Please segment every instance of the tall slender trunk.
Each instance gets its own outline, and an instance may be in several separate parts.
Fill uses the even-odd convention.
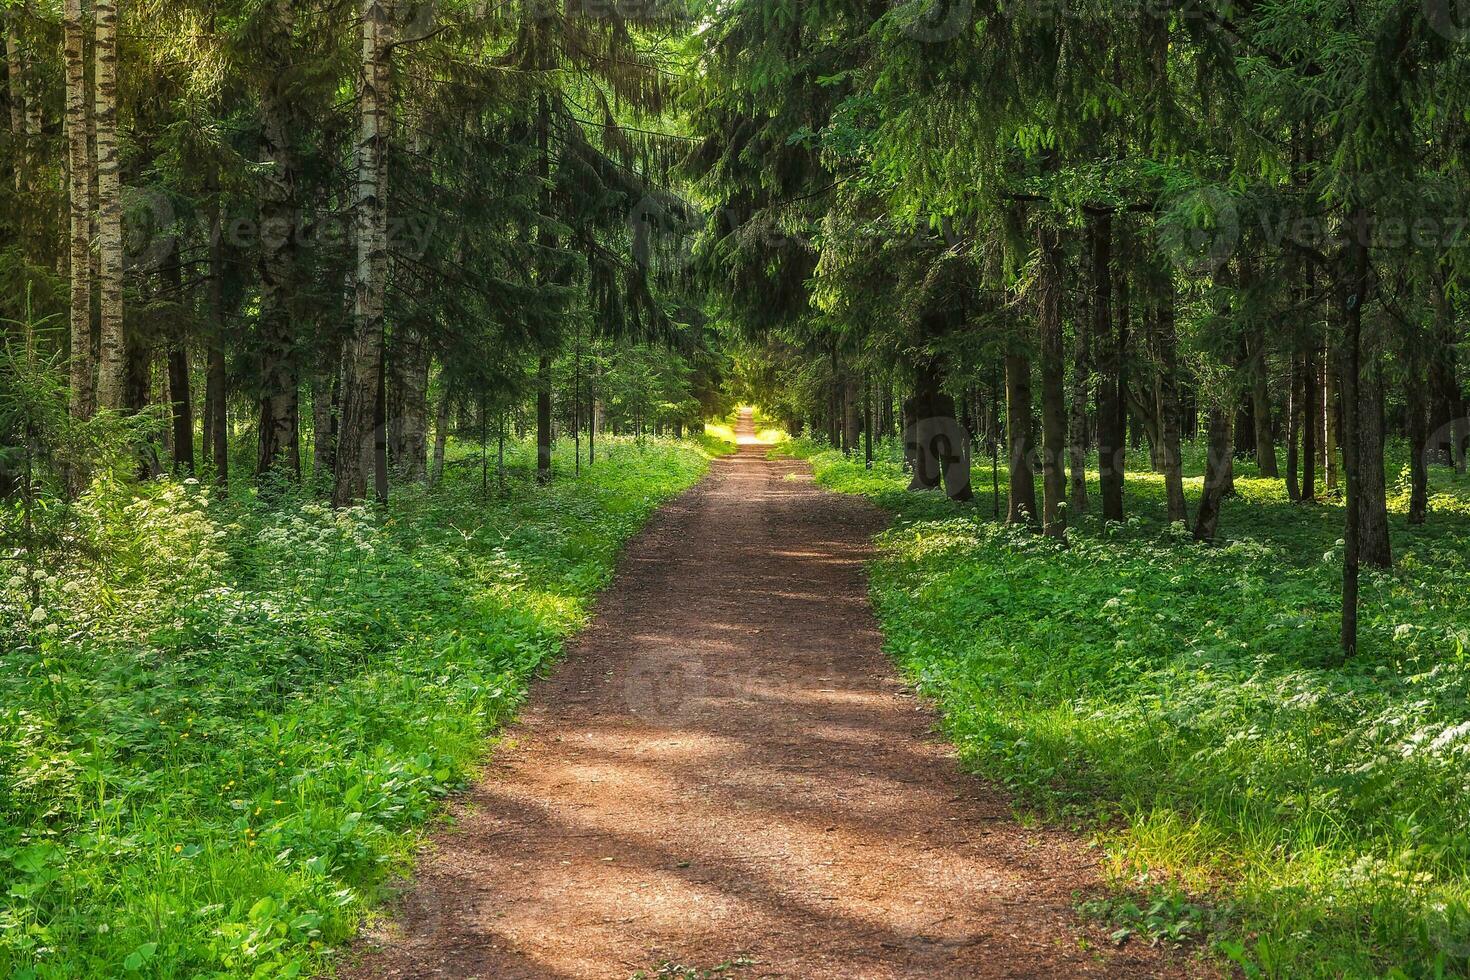
[[[1156,341],[1159,363],[1158,389],[1159,393],[1160,462],[1165,482],[1168,521],[1172,524],[1189,520],[1183,485],[1179,400],[1180,385],[1177,352],[1177,332],[1174,284],[1170,273],[1166,271],[1157,314]]]
[[[335,477],[336,453],[336,394],[340,381],[338,376],[341,358],[328,353],[322,360],[320,369],[314,372],[311,379],[313,447],[313,481],[324,493],[329,475]]]
[[[909,491],[937,490],[943,482],[943,462],[935,458],[936,417],[940,410],[940,380],[937,366],[930,361],[920,365],[916,373],[914,396],[903,404],[905,452],[913,470]]]
[[[1033,458],[1035,450],[1032,412],[1031,359],[1019,350],[1014,350],[1005,357],[1007,413],[1006,425],[1009,456],[1008,513],[1007,518],[1010,523],[1030,523],[1037,519]]]
[[[1428,385],[1420,338],[1410,337],[1405,359],[1407,373],[1404,393],[1408,418],[1407,433],[1410,451],[1411,483],[1408,523],[1412,525],[1423,525],[1427,520],[1428,490],[1427,445],[1429,438],[1429,423],[1426,393]]]
[[[1126,451],[1122,429],[1123,410],[1119,386],[1122,369],[1122,357],[1112,309],[1113,299],[1112,257],[1113,222],[1111,214],[1094,215],[1092,227],[1093,319],[1092,338],[1098,349],[1097,426],[1102,512],[1105,520],[1120,521],[1124,520],[1124,459]]]
[[[204,444],[211,456],[217,485],[227,489],[229,476],[227,403],[228,393],[224,345],[225,330],[224,263],[222,227],[217,180],[212,182],[215,196],[210,205],[207,300],[209,325]]]
[[[424,339],[408,332],[395,351],[395,366],[391,373],[397,390],[392,432],[393,440],[391,446],[394,468],[407,482],[423,482],[426,476],[426,460],[428,445],[428,390],[430,359],[427,344]]]
[[[85,36],[81,0],[66,0],[63,24],[66,103],[65,120],[68,150],[70,301],[70,414],[77,419],[90,418],[96,408],[95,367],[93,358],[91,316],[90,193],[93,165],[89,150],[86,106],[88,99],[85,72]]]
[[[857,378],[849,374],[845,379],[843,391],[845,416],[844,416],[846,449],[850,452],[856,452],[859,447],[862,431],[861,414],[861,398]]]
[[[1254,449],[1259,475],[1265,478],[1279,478],[1279,472],[1274,432],[1273,413],[1268,384],[1268,363],[1265,338],[1261,331],[1255,331],[1250,338],[1249,358],[1251,377],[1251,400],[1254,431]]]
[[[1301,491],[1299,475],[1299,463],[1301,418],[1304,413],[1303,392],[1305,387],[1302,368],[1303,356],[1300,352],[1293,351],[1290,358],[1288,399],[1287,408],[1287,439],[1285,483],[1288,499],[1293,502],[1301,500]]]
[[[1067,422],[1065,398],[1064,333],[1061,308],[1062,290],[1059,236],[1055,229],[1043,226],[1038,230],[1039,276],[1038,283],[1042,402],[1043,466],[1043,529],[1047,536],[1063,538],[1066,530],[1065,501],[1066,490]]]
[[[1341,433],[1345,408],[1342,391],[1342,382],[1340,366],[1331,356],[1324,357],[1323,370],[1324,379],[1323,390],[1323,424],[1324,438],[1323,447],[1325,486],[1329,493],[1336,492],[1340,483],[1340,460],[1342,449]]]
[[[100,316],[100,334],[97,396],[99,407],[119,411],[124,407],[126,363],[126,343],[123,319],[122,213],[117,126],[117,10],[115,0],[94,0],[95,33],[94,52],[95,109],[98,201],[98,229]]]
[[[261,149],[271,165],[264,178],[260,193],[260,298],[258,351],[260,359],[257,475],[269,472],[283,464],[291,476],[299,478],[299,366],[292,308],[297,288],[297,191],[298,161],[291,143],[294,128],[288,95],[273,81],[261,97]]]
[[[354,331],[346,364],[333,503],[340,506],[364,499],[371,481],[380,503],[387,503],[386,452],[378,449],[385,436],[380,433],[380,418],[383,413],[384,313],[388,265],[387,242],[387,148],[390,87],[388,23],[380,0],[362,0],[356,200],[356,230],[357,245],[354,302]]]
[[[1341,348],[1341,387],[1343,414],[1343,446],[1346,493],[1342,606],[1340,641],[1343,659],[1356,655],[1361,524],[1359,459],[1361,450],[1359,380],[1360,376],[1362,311],[1369,280],[1369,255],[1367,242],[1368,218],[1366,211],[1359,209],[1352,213],[1348,226],[1351,230],[1350,263],[1347,273],[1337,290],[1342,333]]]
[[[25,126],[26,92],[25,57],[22,40],[22,9],[10,6],[5,13],[7,81],[11,136],[13,149],[12,155],[14,187],[20,193],[25,187],[27,154],[25,150],[26,131]],[[70,12],[63,12],[64,24]]]
[[[1392,556],[1387,515],[1384,457],[1384,400],[1382,359],[1377,349],[1360,354],[1361,375],[1358,384],[1358,479],[1360,522],[1360,557],[1363,562],[1378,568],[1392,567]]]
[[[1316,342],[1314,339],[1303,352],[1302,376],[1303,386],[1302,397],[1303,407],[1301,493],[1300,498],[1303,503],[1316,500],[1316,485],[1318,436],[1321,430],[1322,398],[1319,383]]]
[[[537,480],[543,484],[551,482],[553,474],[553,422],[552,379],[551,375],[552,359],[549,354],[543,353],[538,364],[537,389]]]
[[[441,372],[440,382],[442,390],[437,403],[434,424],[435,428],[433,448],[433,457],[429,477],[430,486],[438,487],[442,481],[446,458],[450,401],[448,385]]]
[[[173,458],[175,471],[192,475],[195,470],[191,378],[187,349],[180,340],[168,350],[168,374],[173,423]]]
[[[1212,409],[1209,415],[1208,430],[1209,434],[1207,468],[1193,534],[1196,541],[1213,542],[1217,534],[1221,505],[1227,491],[1233,466],[1233,411],[1231,406]]]
[[[1082,310],[1075,319],[1075,330],[1067,439],[1068,449],[1069,491],[1068,495],[1070,510],[1076,514],[1086,513],[1089,504],[1086,479],[1088,439],[1088,413],[1091,354],[1089,340],[1089,316]]]

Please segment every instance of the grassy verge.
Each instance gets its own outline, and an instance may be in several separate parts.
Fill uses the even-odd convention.
[[[1470,588],[1470,486],[1436,469],[1434,512],[1427,527],[1410,528],[1395,514],[1396,569],[1364,579],[1362,653],[1346,668],[1335,665],[1342,517],[1339,507],[1288,504],[1280,481],[1254,479],[1246,467],[1222,518],[1223,546],[1202,548],[1163,524],[1162,482],[1147,474],[1129,475],[1129,523],[1104,528],[1093,518],[1077,521],[1067,549],[991,520],[990,481],[968,507],[902,491],[906,480],[891,461],[870,472],[833,452],[798,443],[824,486],[872,497],[898,515],[873,570],[872,591],[890,652],[912,680],[941,706],[947,729],[973,770],[1005,783],[1041,813],[1095,829],[1120,897],[1088,909],[1117,923],[1119,939],[1200,939],[1252,976],[1437,976],[1470,971]],[[1191,505],[1201,468],[1194,459]]]
[[[385,515],[358,509],[335,512],[311,501],[212,500],[197,486],[172,482],[97,490],[78,506],[70,560],[57,562],[42,578],[40,610],[31,607],[24,575],[0,584],[0,977],[290,975],[322,969],[378,897],[386,875],[407,868],[416,833],[443,796],[469,780],[494,731],[515,712],[531,679],[585,622],[593,596],[608,582],[621,547],[661,502],[697,481],[722,442],[600,442],[598,464],[573,480],[570,459],[558,459],[559,480],[547,489],[531,484],[527,448],[515,446],[503,493],[492,466],[490,495],[481,494],[479,458],[464,454],[439,491],[404,490]]]

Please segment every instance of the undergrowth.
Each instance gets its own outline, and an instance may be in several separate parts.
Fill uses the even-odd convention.
[[[1470,579],[1470,483],[1440,467],[1431,474],[1436,493],[1427,527],[1406,526],[1402,488],[1392,503],[1396,565],[1390,573],[1364,572],[1361,654],[1345,667],[1337,664],[1342,514],[1340,506],[1289,504],[1280,481],[1255,479],[1250,464],[1240,466],[1239,497],[1226,503],[1220,546],[1204,547],[1164,523],[1161,479],[1146,473],[1128,475],[1128,523],[1104,526],[1093,516],[1074,520],[1067,547],[994,521],[988,465],[974,504],[954,506],[936,494],[909,494],[891,452],[872,472],[828,449],[800,443],[791,450],[812,460],[819,483],[871,497],[896,513],[872,573],[872,593],[890,653],[923,693],[935,699],[969,767],[1012,788],[1024,803],[1050,817],[1095,828],[1112,881],[1126,894],[1149,896],[1110,905],[1118,938],[1203,940],[1250,976],[1435,976],[1470,972]],[[1191,505],[1199,492],[1200,461],[1192,458]]]
[[[0,581],[0,978],[286,976],[322,970],[380,895],[386,876],[406,869],[420,827],[445,795],[469,780],[494,731],[517,710],[530,679],[586,620],[592,597],[608,583],[620,547],[659,503],[698,480],[718,442],[599,443],[598,463],[574,480],[568,458],[550,488],[532,485],[527,447],[514,446],[504,486],[491,469],[488,494],[474,452],[456,453],[440,490],[404,489],[387,511],[331,508],[290,494],[267,504],[250,493],[222,500],[189,480],[95,487],[55,524],[67,540],[37,572]]]

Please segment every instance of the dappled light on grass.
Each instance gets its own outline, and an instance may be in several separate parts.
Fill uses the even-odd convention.
[[[527,682],[587,620],[591,599],[610,579],[619,548],[659,503],[698,480],[710,455],[695,443],[604,441],[597,465],[573,481],[567,456],[558,456],[559,482],[537,490],[522,467],[526,449],[513,445],[505,495],[492,468],[489,496],[481,494],[478,449],[453,447],[448,484],[437,492],[404,487],[385,515],[291,498],[269,507],[248,495],[212,501],[196,486],[158,480],[122,494],[101,486],[78,506],[77,531],[86,543],[41,582],[45,619],[26,614],[24,582],[0,582],[0,880],[0,977],[34,962],[54,976],[122,976],[129,956],[155,957],[178,975],[226,972],[269,975],[320,967],[377,898],[384,875],[406,867],[415,832],[448,792],[465,784],[485,750],[485,738],[519,707]]]
[[[1465,705],[1470,702],[1470,485],[1441,467],[1432,474],[1440,492],[1426,527],[1403,523],[1404,496],[1391,497],[1397,568],[1365,575],[1360,655],[1344,667],[1336,661],[1342,508],[1288,503],[1280,481],[1256,479],[1245,465],[1222,518],[1220,547],[1203,547],[1163,525],[1162,479],[1147,473],[1128,475],[1129,523],[1104,529],[1092,516],[1077,523],[1067,548],[989,519],[988,481],[971,506],[903,492],[891,462],[871,472],[833,452],[807,446],[822,484],[872,496],[900,515],[873,570],[873,594],[890,652],[923,691],[943,705],[947,729],[971,767],[1012,787],[1030,804],[1055,817],[1096,821],[1117,883],[1131,888],[1170,881],[1230,911],[1220,950],[1291,975],[1357,975],[1412,961],[1457,971],[1470,966],[1470,736]],[[1200,480],[1186,482],[1193,503]]]

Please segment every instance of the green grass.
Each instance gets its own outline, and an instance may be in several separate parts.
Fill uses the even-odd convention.
[[[1431,476],[1437,493],[1428,527],[1407,527],[1402,492],[1393,499],[1396,568],[1364,575],[1361,655],[1345,668],[1336,667],[1342,514],[1340,507],[1290,505],[1280,481],[1257,479],[1242,465],[1238,498],[1225,503],[1220,547],[1200,547],[1163,522],[1162,480],[1146,473],[1128,477],[1128,524],[1103,528],[1094,517],[1076,522],[1068,548],[991,520],[989,466],[975,505],[904,493],[905,478],[890,460],[870,472],[832,451],[799,443],[824,486],[870,496],[896,514],[872,573],[872,592],[889,651],[919,688],[937,701],[967,766],[1012,788],[1028,808],[1095,831],[1119,898],[1091,906],[1120,927],[1119,937],[1200,939],[1251,976],[1440,976],[1470,972],[1470,484],[1440,468]],[[1202,468],[1194,458],[1190,494],[1193,507]]]
[[[530,483],[528,447],[514,446],[505,493],[481,494],[479,459],[465,450],[439,491],[405,490],[384,516],[360,508],[337,512],[310,501],[210,500],[200,487],[167,481],[131,488],[98,488],[66,522],[75,539],[43,577],[41,612],[30,608],[24,575],[0,580],[0,977],[285,976],[322,970],[382,894],[387,877],[407,870],[418,833],[445,795],[470,780],[496,731],[520,705],[528,682],[587,620],[591,598],[608,583],[620,548],[659,503],[699,480],[719,442],[602,441],[597,466],[572,479],[570,459],[558,458],[559,481],[545,489]]]

